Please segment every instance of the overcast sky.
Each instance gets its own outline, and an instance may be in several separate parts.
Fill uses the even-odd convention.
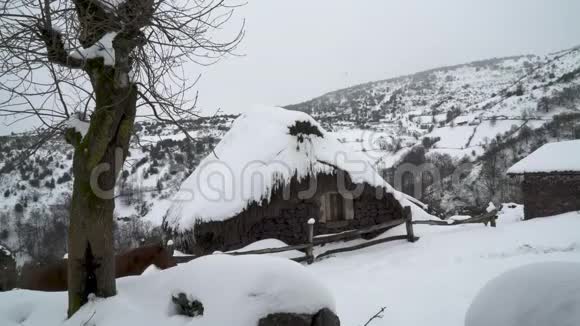
[[[444,65],[457,64],[486,58],[523,54],[544,54],[580,44],[580,1],[576,0],[335,0],[294,0],[290,1],[250,0],[247,6],[239,10],[237,15],[246,19],[246,38],[238,51],[246,56],[227,59],[204,71],[199,86],[202,106],[206,109],[221,107],[228,112],[242,111],[253,104],[287,105],[303,101],[330,91],[364,82],[378,80]]]
[[[246,22],[246,36],[237,52],[245,56],[227,58],[208,68],[191,65],[186,68],[190,76],[202,73],[198,88],[200,95],[200,108],[209,113],[221,108],[226,112],[241,112],[254,104],[281,105],[297,103],[330,91],[364,82],[378,80],[445,65],[457,64],[486,58],[523,54],[543,54],[571,47],[580,44],[580,1],[575,0],[293,0],[249,0],[248,4],[236,12],[230,24],[232,29],[240,25],[243,18]],[[0,124],[1,135],[10,129]]]

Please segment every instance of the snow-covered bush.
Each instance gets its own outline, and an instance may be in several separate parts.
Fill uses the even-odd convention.
[[[526,265],[507,272],[490,281],[479,293],[471,305],[466,315],[465,326],[544,326],[548,325],[561,326],[575,326],[580,324],[580,263],[562,262],[548,262]]]
[[[126,326],[130,325],[149,326],[157,325],[172,326],[207,326],[257,326],[259,320],[271,314],[282,313],[315,315],[325,308],[335,312],[335,302],[329,290],[319,282],[312,271],[299,264],[287,259],[257,255],[237,256],[220,254],[202,257],[185,264],[167,270],[135,277],[120,278],[117,282],[118,294],[114,297],[90,301],[70,319],[66,320],[66,293],[62,292],[51,293],[19,290],[3,293],[0,297],[0,325],[4,326],[21,325],[71,325]],[[172,297],[182,292],[188,298],[194,299],[203,305],[203,314],[192,318],[176,314]]]
[[[143,220],[139,215],[132,215],[118,220],[115,222],[114,235],[115,248],[118,252],[122,252],[132,248],[138,247],[144,243],[157,243],[161,241],[161,231],[159,227],[155,227],[148,221]]]

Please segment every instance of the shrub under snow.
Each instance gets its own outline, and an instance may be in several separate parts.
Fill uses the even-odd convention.
[[[547,262],[526,265],[507,272],[490,281],[478,294],[467,312],[465,326],[545,326],[549,325],[558,326],[575,326],[580,325],[580,263],[562,262]]]
[[[299,264],[283,258],[253,255],[243,256],[234,256],[219,254],[203,257],[168,270],[138,276],[119,279],[117,283],[118,293],[115,297],[104,299],[95,299],[84,306],[70,319],[66,321],[66,293],[48,293],[18,290],[5,293],[0,296],[0,326],[27,325],[33,326],[76,325],[123,326],[132,325],[147,326],[170,325],[253,326],[257,325],[259,319],[273,313],[285,312],[292,313],[314,314],[325,307],[335,311],[334,300],[328,289],[318,282],[312,272]],[[171,297],[181,293],[197,300],[203,305],[203,316],[187,317],[178,314]]]

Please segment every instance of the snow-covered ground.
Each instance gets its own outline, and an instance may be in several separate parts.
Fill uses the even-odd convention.
[[[459,326],[463,325],[466,311],[479,290],[490,280],[508,270],[528,263],[548,261],[565,261],[580,262],[580,211],[553,217],[520,222],[523,213],[521,205],[500,214],[497,228],[485,227],[481,224],[457,226],[416,226],[416,232],[421,238],[417,243],[409,243],[404,241],[387,243],[348,253],[344,253],[314,264],[310,267],[332,291],[337,301],[337,311],[343,325],[361,325],[381,307],[387,307],[383,318],[374,320],[372,326],[389,325],[436,325]]]
[[[454,226],[415,226],[415,233],[422,238],[417,242],[395,241],[356,251],[338,254],[306,266],[309,274],[314,275],[324,285],[319,288],[328,288],[336,303],[336,311],[340,317],[342,325],[362,325],[382,307],[386,307],[383,318],[373,320],[370,326],[391,325],[405,326],[430,325],[463,326],[469,306],[480,291],[491,280],[509,270],[532,263],[543,262],[580,262],[580,212],[573,212],[546,218],[522,221],[523,211],[522,206],[504,203],[495,229],[481,224]],[[140,317],[140,321],[158,321],[166,312],[167,306],[156,299],[149,297],[151,293],[168,295],[177,288],[186,288],[193,292],[201,286],[206,291],[210,283],[226,301],[236,294],[223,285],[245,276],[248,266],[244,264],[233,273],[219,271],[202,281],[193,266],[196,261],[174,269],[146,274],[148,289],[135,289],[139,277],[128,278],[119,281],[119,297],[101,302],[93,303],[84,309],[82,317],[76,317],[71,325],[80,325],[96,310],[95,320],[99,326],[112,325],[115,318],[103,316],[98,307],[123,307],[116,310],[126,322],[129,314],[149,313],[143,316],[156,315],[150,319]],[[0,325],[38,325],[53,325],[43,316],[54,315],[54,309],[61,309],[61,315],[52,322],[58,324],[64,317],[65,294],[61,293],[51,294],[19,291],[0,294]],[[356,240],[345,244],[335,244],[316,249],[317,253],[339,246],[350,245],[364,240]],[[255,284],[267,283],[274,279],[259,272]],[[388,231],[384,236],[404,233],[404,228],[398,227]],[[241,306],[232,310],[235,315],[248,316]],[[127,293],[143,298],[133,302],[127,299]],[[178,324],[176,317],[168,317],[167,324]],[[186,278],[180,271],[191,273]],[[251,249],[259,248],[261,244],[256,244]],[[272,301],[266,301],[271,310]],[[299,300],[312,300],[309,296]],[[292,262],[284,268],[292,268]],[[283,282],[275,286],[286,286]]]

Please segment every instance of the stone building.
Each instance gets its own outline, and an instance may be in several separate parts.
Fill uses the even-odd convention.
[[[15,287],[17,279],[17,275],[16,262],[13,254],[6,248],[0,244],[0,292],[10,290]]]
[[[305,113],[277,108],[261,108],[243,114],[233,124],[231,129],[213,151],[183,183],[166,215],[164,225],[177,234],[177,246],[186,251],[198,254],[238,249],[258,240],[274,238],[289,244],[297,244],[306,242],[307,221],[312,218],[316,219],[315,234],[329,234],[378,224],[403,217],[403,206],[411,206],[413,214],[423,212],[415,203],[414,199],[396,191],[386,183],[369,163],[363,152],[351,152],[334,136],[326,131],[313,119]]]
[[[512,176],[523,175],[522,189],[524,200],[524,211],[525,219],[555,215],[567,212],[580,210],[580,140],[572,140],[545,144],[510,168],[507,173]]]

